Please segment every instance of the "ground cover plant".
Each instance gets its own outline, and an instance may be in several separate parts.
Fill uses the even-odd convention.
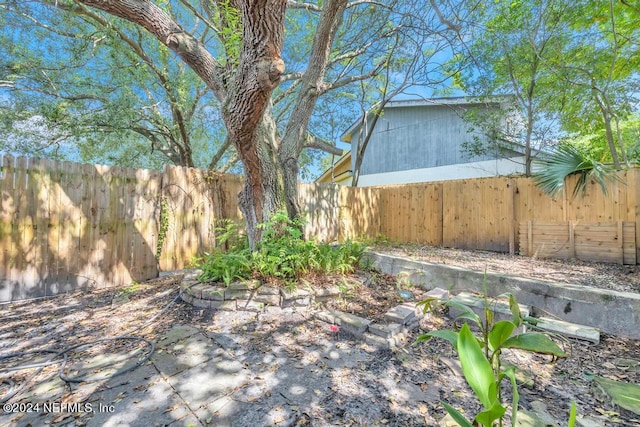
[[[336,246],[305,239],[302,230],[304,224],[301,218],[290,219],[286,212],[279,211],[269,221],[259,225],[264,237],[253,252],[249,247],[248,241],[239,225],[229,222],[217,228],[217,247],[195,262],[203,272],[199,278],[201,281],[214,282],[223,282],[228,286],[232,281],[254,279],[294,287],[303,276],[310,274],[351,273],[355,271],[359,264],[365,249],[365,245],[348,240],[342,245]]]

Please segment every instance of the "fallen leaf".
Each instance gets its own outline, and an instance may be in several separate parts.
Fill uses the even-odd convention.
[[[640,415],[640,385],[616,381],[601,377],[595,377],[596,383],[601,386],[607,395],[611,398],[613,402],[621,407]]]

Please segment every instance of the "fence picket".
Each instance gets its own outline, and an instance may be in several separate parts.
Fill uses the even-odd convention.
[[[98,225],[96,217],[97,213],[97,193],[96,184],[99,178],[96,174],[96,167],[88,164],[82,164],[78,172],[82,185],[79,190],[80,196],[79,207],[80,219],[79,230],[80,228],[79,251],[76,255],[78,259],[78,270],[76,276],[76,284],[82,289],[94,285],[92,262],[92,256],[95,249],[94,242],[94,238],[96,234]]]

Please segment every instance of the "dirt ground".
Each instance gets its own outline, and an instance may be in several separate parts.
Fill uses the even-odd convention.
[[[239,334],[247,360],[258,359],[277,343],[286,347],[292,363],[308,362],[320,379],[323,375],[331,378],[330,390],[320,396],[320,406],[309,408],[294,406],[296,412],[281,425],[359,425],[436,426],[446,414],[441,402],[445,401],[471,417],[480,410],[480,405],[464,381],[453,348],[446,342],[437,339],[413,346],[412,341],[423,331],[452,328],[445,315],[429,314],[405,345],[393,351],[371,348],[342,331],[334,332],[328,325],[313,319],[312,311],[297,314],[295,323],[283,315],[257,316],[257,324],[242,324],[234,334]],[[603,335],[599,345],[568,339],[556,339],[569,356],[552,364],[550,358],[516,351],[504,352],[507,360],[520,368],[520,409],[535,414],[551,425],[565,425],[571,401],[576,401],[581,426],[640,426],[640,416],[613,404],[593,379],[598,376],[640,385],[640,342]],[[157,279],[133,288],[70,294],[43,300],[0,305],[0,353],[23,350],[21,337],[37,338],[36,343],[44,347],[54,342],[83,342],[105,334],[114,336],[141,324],[159,312],[178,293],[178,286],[170,280]],[[495,254],[414,247],[388,248],[384,252],[423,257],[432,262],[439,262],[471,268],[609,288],[619,290],[640,292],[637,267],[585,263],[534,260]],[[341,297],[331,303],[332,307],[374,319],[402,300],[398,292],[402,290],[411,292],[417,300],[421,290],[394,281],[391,277],[377,273],[358,273],[346,279],[335,277],[327,280],[339,281],[343,286]],[[173,325],[184,324],[208,331],[217,315],[214,311],[197,309],[181,302],[171,306],[144,333],[147,339],[158,338]],[[309,349],[321,341],[330,341],[340,348],[366,352],[366,357],[356,363],[339,365],[329,358],[320,357]],[[255,399],[253,408],[257,410],[273,401],[264,397]],[[510,389],[506,384],[504,394],[510,396]],[[406,393],[397,393],[399,385]]]
[[[460,250],[409,244],[410,245],[377,245],[371,249],[393,255],[404,256],[430,262],[457,266],[479,271],[483,271],[551,281],[558,283],[570,283],[619,291],[640,293],[640,265],[620,265],[616,264],[588,262],[577,260],[540,259],[479,250]]]

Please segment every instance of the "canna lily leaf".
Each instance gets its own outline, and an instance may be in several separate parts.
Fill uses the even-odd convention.
[[[536,332],[529,332],[520,334],[510,338],[502,344],[502,348],[509,348],[520,349],[542,354],[552,355],[558,357],[566,357],[566,354],[559,348],[557,344],[544,334]]]
[[[500,404],[500,402],[496,400],[491,408],[481,412],[475,417],[474,421],[484,426],[489,427],[493,427],[494,421],[502,417],[506,413],[506,408]]]
[[[462,427],[473,427],[473,424],[466,419],[460,412],[445,402],[441,402],[451,417]]]
[[[424,336],[441,338],[449,341],[457,350],[458,340],[458,333],[454,331],[448,330],[436,330],[427,333],[420,337],[417,338],[422,340],[423,342],[429,338],[420,339]]]
[[[515,371],[515,367],[510,367],[504,371],[504,375],[508,377],[511,381],[513,393],[512,396],[512,427],[516,427],[517,423],[517,417],[519,400],[519,396]]]
[[[480,345],[467,324],[465,323],[458,334],[457,347],[459,358],[466,381],[470,386],[486,410],[492,409],[497,399],[496,387],[497,387],[491,366],[484,354]]]
[[[520,309],[516,299],[514,295],[510,293],[509,298],[509,304],[513,319],[513,322],[517,328],[520,326],[522,322],[522,318]]]
[[[510,321],[503,320],[495,323],[488,335],[489,343],[491,350],[495,350],[501,347],[504,342],[509,339],[512,333],[516,326]]]
[[[479,316],[469,307],[463,304],[453,301],[447,301],[446,306],[455,308],[463,312],[455,319],[466,319],[470,320],[479,325],[481,325],[481,320]]]

